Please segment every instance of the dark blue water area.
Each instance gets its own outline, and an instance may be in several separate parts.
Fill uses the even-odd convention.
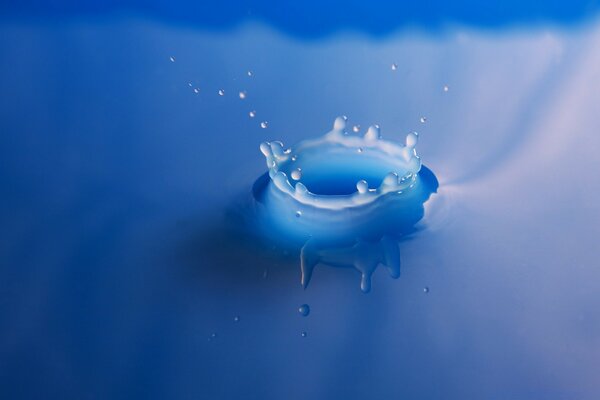
[[[377,0],[368,2],[355,0],[314,0],[279,4],[270,0],[231,0],[214,2],[181,0],[177,1],[155,0],[150,2],[139,0],[84,2],[73,0],[62,0],[50,2],[35,0],[25,0],[17,2],[5,2],[0,7],[0,12],[7,15],[47,18],[114,16],[124,13],[138,15],[177,24],[221,30],[226,30],[243,22],[255,20],[262,21],[291,35],[313,39],[342,30],[352,30],[375,36],[381,36],[405,27],[419,27],[426,30],[438,31],[452,25],[465,25],[495,29],[515,26],[550,25],[571,25],[588,21],[600,11],[600,2],[596,0],[502,1],[488,2],[473,0],[456,0],[452,1],[432,0],[414,2]]]
[[[0,49],[0,399],[198,398],[203,399],[596,399],[600,394],[596,371],[600,368],[600,272],[599,268],[600,184],[593,172],[599,170],[600,29],[595,18],[597,2],[502,4],[439,3],[382,7],[350,2],[344,7],[298,3],[290,9],[260,1],[242,8],[236,3],[110,3],[92,4],[25,2],[1,4]],[[395,280],[384,267],[374,271],[370,294],[361,293],[357,271],[318,264],[307,289],[302,288],[299,254],[263,238],[251,223],[255,183],[267,170],[258,144],[266,140],[281,140],[287,145],[326,133],[338,115],[348,115],[348,126],[380,124],[383,137],[402,142],[408,131],[420,131],[417,150],[435,187],[409,230],[398,242],[402,274]],[[311,314],[302,317],[297,308],[308,303]]]

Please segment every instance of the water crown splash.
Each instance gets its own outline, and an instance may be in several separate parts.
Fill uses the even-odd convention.
[[[361,290],[370,291],[372,273],[380,263],[387,266],[391,276],[397,278],[400,274],[399,238],[415,230],[413,225],[423,217],[423,204],[437,188],[437,181],[431,171],[423,168],[415,148],[419,139],[416,132],[408,133],[403,144],[381,138],[379,126],[373,124],[363,136],[345,132],[346,117],[337,117],[334,122],[333,129],[320,138],[301,141],[287,150],[281,141],[261,142],[260,149],[266,160],[269,174],[256,181],[254,193],[258,204],[258,227],[265,236],[285,247],[301,249],[302,285],[307,287],[314,267],[319,264],[341,267],[353,267],[361,273]]]

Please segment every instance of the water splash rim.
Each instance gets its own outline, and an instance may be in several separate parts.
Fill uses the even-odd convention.
[[[415,147],[418,141],[418,135],[415,131],[406,135],[405,144],[383,139],[380,134],[379,126],[375,125],[369,127],[364,135],[352,135],[345,131],[346,125],[346,117],[337,117],[334,122],[333,129],[320,138],[303,140],[285,151],[282,141],[262,142],[259,148],[265,157],[271,181],[279,191],[288,195],[303,204],[322,209],[341,209],[362,206],[373,202],[389,193],[401,194],[408,190],[413,188],[417,179],[417,175],[421,168],[421,161],[416,152]],[[390,170],[385,176],[377,188],[369,189],[368,184],[365,180],[356,181],[356,191],[349,194],[319,194],[311,192],[303,183],[290,172],[295,161],[304,154],[314,150],[321,152],[328,150],[367,157],[369,152],[386,164]]]

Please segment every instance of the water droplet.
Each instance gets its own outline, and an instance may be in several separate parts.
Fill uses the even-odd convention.
[[[256,111],[250,111],[248,114],[250,118],[254,118],[256,115]]]
[[[302,331],[301,334],[302,337],[307,337],[307,332],[306,331]]]
[[[252,77],[253,76],[253,72],[250,70],[247,71],[247,76]]]
[[[308,316],[310,312],[310,308],[308,304],[304,304],[299,307],[298,312],[303,316]]]
[[[218,93],[220,96],[224,96],[225,92],[223,89],[220,89],[218,92]]]
[[[170,56],[170,58],[169,58],[171,62],[175,62],[175,57],[174,56]]]
[[[396,71],[398,67],[399,66],[395,63],[392,63],[391,65],[391,69],[394,71]]]
[[[193,89],[194,93],[198,94],[199,93],[199,89],[197,88],[195,88]]]
[[[233,318],[234,322],[239,322],[240,321],[240,317],[238,316],[236,316]]]
[[[239,98],[241,99],[245,99],[246,97],[246,92],[244,91],[240,91],[239,94]]]
[[[449,90],[449,86],[448,85],[444,85],[443,87],[443,91],[446,92],[450,91]]]
[[[355,133],[358,133],[360,130],[360,125],[354,125],[352,129]]]
[[[363,148],[361,147],[360,147],[357,149],[358,153],[362,153],[363,152]]]
[[[368,190],[368,185],[367,181],[363,180],[361,180],[357,182],[356,187],[358,192],[362,194],[367,192]]]
[[[266,129],[268,127],[268,123],[267,121],[263,121],[260,123],[260,127],[264,129]]]
[[[293,161],[296,161],[297,160],[297,156],[295,155],[291,157],[292,162]]]
[[[424,294],[425,293],[429,293],[430,290],[429,287],[425,286],[423,289]]]
[[[427,120],[427,118],[423,116],[423,117],[420,118],[420,122],[423,123],[425,123]]]
[[[208,339],[210,341],[214,339],[216,339],[217,335],[216,333],[211,333]]]
[[[192,82],[189,82],[188,85],[190,87],[194,86],[193,85]]]
[[[299,167],[291,172],[291,175],[292,179],[296,180],[300,180],[302,175],[301,169]]]
[[[297,211],[295,214],[297,218],[301,217],[302,216],[302,212],[301,211]]]

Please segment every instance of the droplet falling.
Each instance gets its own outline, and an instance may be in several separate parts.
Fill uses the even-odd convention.
[[[299,307],[298,312],[303,316],[308,316],[310,313],[310,308],[308,304],[304,304]]]
[[[260,127],[264,129],[266,129],[268,127],[268,123],[267,121],[263,121],[260,123]]]
[[[243,100],[244,99],[245,99],[247,94],[246,93],[245,91],[240,91],[239,94],[239,98]]]
[[[307,337],[307,332],[306,331],[302,331],[301,333],[301,337]]]
[[[250,77],[252,77],[253,76],[253,72],[250,70],[247,71],[247,76]]]
[[[429,293],[430,290],[429,287],[425,286],[423,289],[424,294],[425,293]]]
[[[443,87],[443,91],[446,92],[450,91],[449,90],[449,86],[448,85],[444,85]]]
[[[198,88],[194,88],[193,90],[195,94],[198,94],[199,93],[199,89]]]
[[[250,118],[254,118],[256,115],[256,111],[250,111],[248,114]]]
[[[223,89],[220,89],[218,92],[219,96],[224,96],[225,92]]]
[[[427,120],[427,118],[423,116],[420,118],[420,122],[423,123],[425,123]]]
[[[238,316],[236,316],[233,318],[234,322],[239,322],[240,321],[240,317]]]
[[[174,56],[170,56],[170,58],[169,58],[171,62],[175,62],[175,57]]]
[[[360,125],[354,125],[352,129],[354,131],[352,132],[358,133],[360,130]]]
[[[399,66],[395,63],[392,63],[391,66],[391,70],[396,71],[398,67]]]
[[[363,152],[363,148],[361,147],[360,147],[357,149],[358,153],[362,153]]]
[[[296,217],[299,218],[302,216],[302,212],[301,211],[297,211],[295,214]]]

